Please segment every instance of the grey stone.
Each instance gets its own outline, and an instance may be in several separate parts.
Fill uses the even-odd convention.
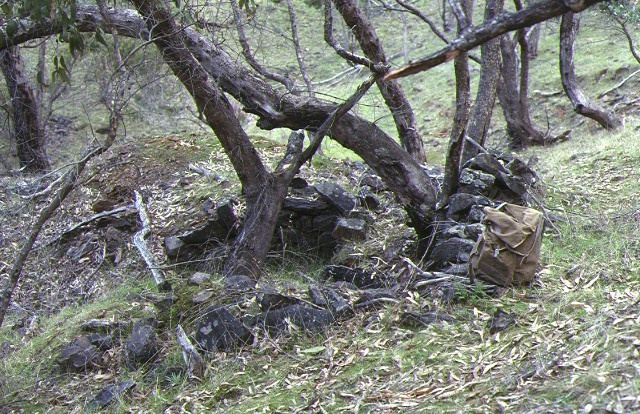
[[[343,215],[354,209],[356,205],[356,200],[354,196],[337,184],[332,182],[325,182],[319,183],[314,186],[318,192],[323,198],[324,200],[338,210],[341,215]]]
[[[90,407],[104,408],[112,402],[121,395],[126,392],[132,389],[136,384],[132,381],[125,381],[109,385],[104,388],[97,394],[94,397],[89,404]]]
[[[328,306],[328,302],[326,297],[323,292],[319,287],[315,286],[311,286],[308,292],[311,299],[311,301],[314,305],[322,307],[326,307]]]
[[[283,204],[283,209],[303,215],[317,215],[325,213],[331,209],[328,203],[324,201],[320,200],[313,200],[302,198],[290,197],[286,197]]]
[[[358,195],[362,205],[366,207],[367,209],[372,210],[377,210],[381,204],[379,200],[373,192],[367,187],[361,187],[360,191]]]
[[[377,192],[381,192],[385,190],[386,186],[380,177],[376,175],[370,174],[364,174],[360,181],[360,185],[369,187],[372,191]]]
[[[197,272],[195,273],[189,277],[189,282],[195,285],[201,285],[211,280],[212,276],[212,275],[209,274],[204,272]]]
[[[353,310],[342,296],[332,289],[327,288],[321,289],[314,286],[309,288],[309,295],[313,304],[327,308],[337,317],[341,316]]]
[[[344,266],[334,265],[330,265],[324,268],[324,273],[327,278],[337,282],[345,282],[352,283],[359,288],[379,288],[384,287],[383,278],[378,273],[372,272],[359,268],[351,268]]]
[[[335,228],[332,233],[335,238],[341,240],[362,240],[366,239],[366,222],[360,219],[340,218],[337,223]]]
[[[253,334],[236,318],[225,307],[209,307],[204,313],[196,328],[196,333],[195,340],[201,347],[210,352],[217,351],[225,351],[232,350],[250,343],[253,339]]]
[[[219,243],[229,239],[231,235],[227,224],[217,219],[210,219],[205,225],[184,233],[178,236],[186,245],[199,245],[211,242]]]
[[[314,230],[321,231],[321,232],[326,231],[332,231],[335,227],[338,221],[338,217],[334,215],[318,215],[313,218],[313,223],[312,225]]]
[[[245,275],[232,275],[224,278],[223,282],[224,286],[227,291],[238,292],[246,291],[255,288],[256,284],[255,280]]]
[[[130,334],[125,343],[124,354],[126,363],[131,367],[137,367],[150,361],[155,358],[158,352],[158,345],[156,335],[153,329],[150,325],[134,325]]]
[[[447,212],[447,217],[452,217],[458,215],[464,215],[468,212],[471,207],[476,205],[481,206],[488,206],[492,203],[485,197],[471,194],[467,193],[456,193],[449,198],[449,204]]]
[[[494,187],[496,179],[494,176],[480,171],[465,168],[461,172],[459,181],[461,192],[474,193],[481,193],[491,198],[495,191]]]
[[[213,296],[213,292],[209,290],[204,290],[198,292],[193,295],[191,299],[193,303],[199,304],[200,303],[204,303],[210,300]]]
[[[477,241],[480,235],[483,233],[484,229],[484,225],[478,222],[478,223],[469,224],[465,226],[465,233],[469,239]]]
[[[318,332],[322,331],[328,326],[334,322],[334,317],[328,310],[311,308],[300,305],[292,305],[282,308],[262,313],[256,316],[253,321],[255,325],[263,326],[270,335],[276,335],[286,330],[292,324],[308,332]]]
[[[262,311],[275,310],[287,306],[300,303],[300,299],[293,297],[280,294],[281,293],[261,291],[256,296],[256,300],[259,306]]]
[[[95,346],[87,336],[79,336],[61,349],[60,354],[57,359],[58,364],[66,370],[78,372],[93,368],[98,367],[102,361],[102,357],[103,353]]]
[[[444,273],[460,276],[468,276],[468,263],[462,263],[460,264],[451,264],[441,270]]]
[[[498,308],[490,320],[488,321],[487,326],[490,334],[500,332],[515,324],[515,316],[499,308]]]
[[[459,263],[468,261],[472,249],[476,242],[470,240],[457,237],[454,237],[449,239],[437,242],[433,249],[429,258],[437,263]]]
[[[87,337],[91,344],[93,345],[101,351],[105,351],[113,347],[113,339],[111,335],[95,333],[87,335]]]
[[[164,243],[165,253],[168,258],[172,260],[177,260],[184,259],[188,258],[193,251],[193,249],[184,242],[177,236],[169,236],[165,238]]]
[[[300,177],[296,176],[291,181],[289,185],[291,188],[298,189],[307,188],[308,184],[306,180]]]
[[[453,322],[454,320],[452,317],[445,313],[436,311],[430,311],[425,313],[407,312],[403,312],[400,316],[398,323],[400,326],[408,328],[422,328],[427,326],[435,322]]]

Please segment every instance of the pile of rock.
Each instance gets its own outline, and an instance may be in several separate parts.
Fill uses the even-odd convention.
[[[339,245],[353,241],[366,240],[368,224],[374,220],[369,211],[376,209],[381,205],[371,187],[363,183],[359,195],[351,194],[334,181],[322,181],[310,186],[305,179],[297,177],[292,182],[289,195],[285,200],[278,222],[277,238],[274,242],[286,246],[295,246],[298,250],[311,253],[329,259]],[[227,242],[236,236],[239,220],[233,208],[237,203],[233,200],[223,200],[215,204],[208,199],[203,207],[210,217],[205,224],[194,229],[186,230],[177,235],[166,237],[164,243],[166,255],[171,260],[185,261],[207,250]],[[374,187],[380,184],[374,180],[370,180]]]
[[[483,153],[470,160],[461,171],[458,191],[450,197],[445,215],[446,221],[440,225],[433,249],[429,257],[432,262],[431,269],[451,274],[466,276],[469,256],[484,227],[481,223],[483,219],[483,209],[488,206],[494,208],[505,202],[526,206],[528,189],[537,184],[537,174],[519,159],[502,159],[487,153]]]

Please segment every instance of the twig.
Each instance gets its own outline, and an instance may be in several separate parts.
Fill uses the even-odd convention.
[[[134,245],[136,246],[152,274],[155,283],[159,290],[164,291],[171,289],[171,285],[166,280],[163,273],[159,268],[153,256],[150,251],[147,241],[151,234],[150,226],[151,226],[149,217],[141,195],[138,191],[135,191],[135,198],[136,196],[135,206],[139,213],[142,224],[142,229],[135,234],[133,238]]]
[[[204,360],[194,347],[181,326],[179,324],[176,329],[177,340],[182,349],[182,355],[190,377],[200,380],[204,379],[205,367]]]

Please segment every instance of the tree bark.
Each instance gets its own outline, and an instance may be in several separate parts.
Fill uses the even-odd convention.
[[[448,202],[449,197],[457,190],[459,178],[461,155],[469,117],[471,103],[470,98],[470,82],[469,61],[468,52],[464,51],[454,58],[454,67],[456,82],[456,110],[450,136],[448,150],[446,155],[444,177],[442,188],[442,192],[440,196],[439,207],[444,207]],[[473,0],[462,0],[459,5],[454,1],[452,1],[452,8],[460,10],[459,14],[464,14],[458,20],[458,35],[462,34],[471,23],[473,4]],[[453,7],[454,4],[460,7]]]
[[[399,82],[393,80],[387,81],[380,80],[376,83],[394,119],[401,144],[415,160],[422,163],[426,162],[426,157],[422,140],[418,132],[412,108]],[[387,64],[385,53],[373,26],[366,16],[358,6],[356,0],[332,0],[347,25],[351,29],[366,57],[376,63]]]
[[[5,78],[12,105],[12,134],[15,140],[20,167],[26,172],[38,173],[48,171],[50,166],[46,153],[44,132],[40,117],[39,104],[32,86],[25,74],[19,47],[12,47],[0,52],[0,67]]]
[[[532,123],[528,109],[528,103],[523,107],[523,96],[521,88],[529,86],[522,80],[529,77],[524,74],[518,72],[518,60],[517,53],[515,49],[517,40],[515,41],[510,40],[508,36],[503,36],[500,41],[502,61],[501,72],[501,78],[498,84],[498,95],[503,112],[507,125],[507,129],[509,136],[509,146],[514,149],[526,147],[535,143],[540,144],[544,143],[545,138],[545,134],[535,128]],[[527,66],[522,64],[520,71],[526,70]],[[526,54],[522,59],[523,63],[526,59]]]
[[[598,106],[590,99],[584,93],[578,84],[574,68],[574,44],[579,25],[579,18],[572,12],[566,12],[562,17],[560,32],[560,70],[563,87],[573,106],[575,112],[586,117],[593,119],[606,129],[615,129],[621,127],[623,123],[612,112]]]
[[[482,62],[478,89],[467,129],[467,135],[481,146],[485,145],[486,139],[490,124],[497,94],[497,85],[500,75],[500,40],[496,38],[484,43],[481,47],[481,58]],[[485,13],[484,17],[485,21],[489,21],[502,12],[504,4],[504,0],[487,0],[485,8]],[[461,161],[462,166],[469,160],[479,153],[479,149],[465,141]]]
[[[265,80],[254,72],[238,64],[237,59],[229,55],[205,37],[188,28],[184,28],[180,32],[190,55],[195,59],[222,90],[241,102],[245,110],[258,116],[258,126],[264,129],[287,128],[294,130],[303,129],[315,131],[339,105],[317,98],[306,97],[279,91],[270,86]],[[417,226],[430,226],[439,188],[439,184],[425,173],[420,164],[416,161],[391,137],[373,123],[348,112],[335,122],[330,131],[331,137],[345,147],[354,151],[378,174],[404,205]],[[133,10],[108,9],[110,19],[120,35],[148,39],[149,32],[140,16]],[[22,30],[14,38],[0,37],[0,46],[22,42],[62,30],[53,24],[45,23],[38,25],[25,21]],[[104,23],[95,6],[79,6],[76,16],[79,30],[93,32]]]

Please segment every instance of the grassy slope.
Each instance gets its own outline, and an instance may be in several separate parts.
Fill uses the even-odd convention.
[[[537,281],[529,288],[508,289],[499,299],[470,295],[456,305],[443,305],[433,298],[412,296],[396,306],[379,310],[377,322],[365,324],[366,315],[359,315],[321,337],[309,337],[293,332],[290,337],[276,340],[260,338],[255,348],[237,355],[213,355],[203,384],[191,383],[184,376],[167,373],[171,366],[180,364],[180,354],[168,337],[165,360],[158,374],[108,370],[86,376],[59,374],[53,363],[57,347],[77,334],[77,324],[105,308],[109,317],[123,319],[146,316],[149,310],[125,300],[127,293],[151,288],[144,283],[130,282],[101,299],[82,306],[70,307],[51,317],[42,317],[24,338],[6,324],[0,332],[0,342],[13,349],[0,362],[0,406],[31,412],[79,412],[89,397],[112,381],[134,379],[138,384],[135,393],[107,410],[111,412],[323,412],[567,412],[594,409],[621,412],[637,411],[640,321],[637,310],[640,299],[640,230],[637,195],[640,190],[640,142],[636,130],[640,123],[630,115],[624,130],[616,133],[598,132],[589,122],[580,126],[568,143],[529,151],[522,156],[534,156],[546,190],[544,204],[555,218],[560,234],[549,231],[544,240],[542,264]],[[422,122],[422,129],[436,136],[444,129],[452,107],[446,68],[403,81],[408,89],[421,97],[412,100]],[[580,72],[591,95],[616,83],[607,76],[598,86],[589,82],[603,66],[614,70],[630,60],[618,40],[609,40],[609,34],[589,29],[588,41],[579,44]],[[457,322],[414,331],[397,328],[394,322],[399,310],[416,310],[435,306],[452,314]],[[561,88],[556,73],[555,40],[548,35],[541,45],[542,57],[534,63],[532,88],[547,91]],[[548,109],[552,125],[574,126],[578,121],[562,98],[552,98],[537,105]],[[497,308],[516,314],[517,324],[502,333],[490,335],[485,325]],[[360,109],[365,112],[381,107],[375,102]],[[537,122],[546,122],[544,113],[537,113]],[[187,192],[183,197],[197,197],[197,193]],[[212,154],[211,164],[221,160]]]

